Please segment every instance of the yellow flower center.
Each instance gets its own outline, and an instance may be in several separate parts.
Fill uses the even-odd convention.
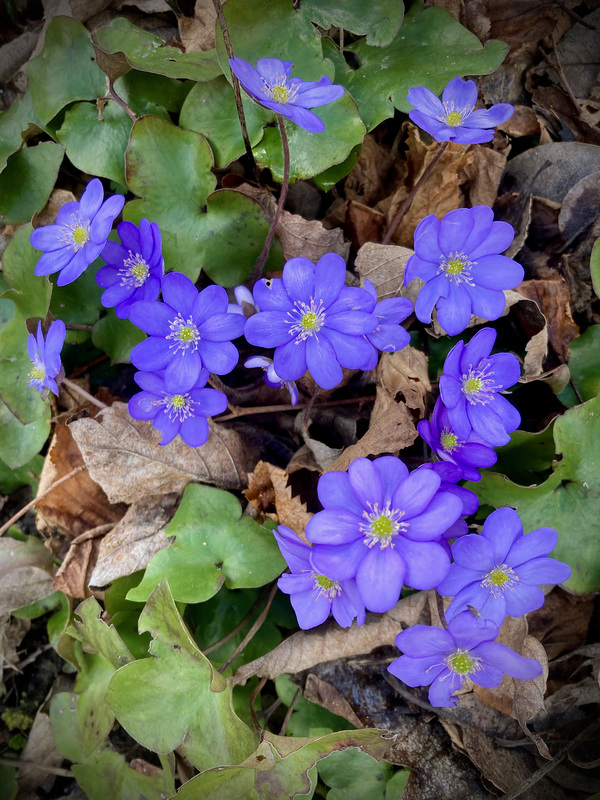
[[[394,527],[390,518],[382,514],[381,516],[377,517],[372,521],[370,530],[371,534],[380,538],[390,537],[394,531]]]
[[[457,275],[463,272],[465,265],[464,261],[457,259],[452,259],[447,262],[445,269],[446,273],[453,275]]]
[[[318,585],[322,590],[329,591],[336,586],[336,581],[330,579],[324,575],[318,575],[315,580],[316,585]]]
[[[475,661],[465,651],[458,650],[448,658],[448,665],[452,671],[462,676],[464,676],[474,671],[475,667]]]
[[[186,400],[183,395],[173,395],[171,398],[171,406],[175,409],[182,409],[185,404]]]
[[[30,373],[30,377],[34,380],[42,380],[45,376],[45,371],[43,366],[38,365],[34,365]]]
[[[89,239],[88,231],[84,227],[80,225],[74,229],[72,234],[73,240],[76,244],[81,245],[85,244]]]
[[[466,394],[471,395],[477,394],[483,387],[483,380],[476,378],[471,378],[464,381],[463,386],[463,390]]]
[[[441,445],[444,450],[451,453],[458,445],[458,438],[455,434],[448,432],[441,434],[440,441]]]
[[[191,342],[195,340],[197,333],[195,329],[190,327],[181,327],[177,334],[179,339],[183,342]]]
[[[499,568],[495,568],[488,573],[487,578],[488,581],[495,586],[501,587],[505,585],[509,580],[509,576],[506,572]]]
[[[282,85],[276,85],[272,87],[272,97],[275,102],[279,103],[284,104],[288,102],[290,93],[287,87]]]
[[[451,127],[455,127],[461,124],[462,120],[462,114],[458,111],[452,111],[446,115],[446,124]]]
[[[302,315],[301,322],[302,327],[306,330],[313,330],[317,327],[318,321],[318,315],[314,312],[310,311]]]

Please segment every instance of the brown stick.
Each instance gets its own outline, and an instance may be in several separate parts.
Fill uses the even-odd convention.
[[[277,583],[274,583],[265,606],[263,610],[242,641],[238,645],[225,663],[218,670],[221,674],[227,668],[244,649],[258,631],[265,621],[277,590]]]
[[[106,404],[94,397],[89,393],[77,384],[70,380],[64,377],[61,382],[63,384],[73,391],[77,393],[89,402],[101,409],[104,409],[108,407]]]
[[[310,402],[308,404],[294,405],[288,404],[264,406],[249,408],[239,407],[238,412],[229,414],[222,417],[216,417],[214,421],[221,422],[228,421],[239,417],[256,414],[295,410],[302,410],[313,406]],[[317,410],[321,408],[348,405],[356,404],[360,405],[366,402],[371,402],[377,399],[375,395],[365,397],[344,399],[319,403],[315,407]]]

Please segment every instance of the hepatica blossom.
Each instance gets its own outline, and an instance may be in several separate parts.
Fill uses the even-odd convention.
[[[244,364],[245,368],[262,368],[265,373],[264,378],[265,384],[273,388],[286,388],[290,395],[290,401],[292,405],[297,405],[299,396],[297,387],[295,381],[285,381],[280,378],[275,371],[272,359],[261,356],[255,356],[246,360]]]
[[[432,470],[417,470],[410,474],[401,459],[385,455],[371,462],[365,458],[355,458],[346,472],[332,471],[320,476],[317,493],[324,510],[314,515],[306,527],[306,538],[315,544],[312,554],[312,563],[317,570],[338,581],[355,577],[360,595],[368,610],[384,613],[398,602],[403,582],[416,589],[432,589],[445,577],[449,568],[448,552],[438,541],[462,513],[462,501],[452,493],[440,491],[441,478]]]
[[[467,610],[450,621],[446,630],[423,625],[414,625],[396,636],[396,645],[404,654],[389,665],[387,670],[410,687],[429,686],[429,701],[433,707],[457,706],[458,699],[452,695],[462,687],[466,677],[482,687],[491,688],[499,686],[505,673],[516,679],[528,680],[542,675],[542,667],[537,660],[523,657],[503,644],[494,641],[500,631],[493,621],[479,619]]]
[[[56,224],[38,228],[31,233],[30,242],[35,249],[45,251],[38,261],[34,271],[36,276],[44,276],[58,272],[57,285],[62,286],[75,281],[101,253],[104,248],[113,223],[123,207],[125,197],[115,194],[103,203],[104,194],[102,184],[99,179],[93,178],[88,184],[79,202],[74,201],[65,204],[57,214]]]
[[[290,77],[293,63],[271,58],[259,59],[255,68],[243,59],[236,57],[229,59],[230,67],[247,93],[258,103],[289,119],[309,132],[320,132],[326,129],[322,119],[307,109],[318,107],[339,99],[344,93],[344,86],[333,85],[327,76],[322,76],[319,81],[304,81],[299,78]]]
[[[209,376],[207,369],[202,369],[194,385],[187,389],[183,389],[175,383],[165,380],[165,373],[137,372],[133,377],[143,391],[129,399],[128,409],[131,416],[136,419],[151,420],[154,427],[162,433],[161,445],[167,445],[179,434],[184,442],[192,447],[199,447],[207,441],[209,433],[207,418],[223,412],[227,407],[227,398],[223,392],[205,387]]]
[[[423,87],[409,89],[407,99],[415,108],[408,113],[412,121],[439,141],[451,141],[463,144],[483,143],[491,141],[494,136],[494,127],[507,121],[514,114],[514,107],[507,103],[494,104],[489,110],[474,110],[478,94],[476,84],[470,80],[466,81],[457,76],[449,82],[443,92],[441,102],[432,91]]]
[[[58,388],[56,378],[61,371],[61,366],[60,354],[65,340],[66,328],[63,320],[55,320],[50,326],[45,341],[42,332],[41,322],[38,321],[37,334],[29,334],[27,347],[29,357],[32,362],[32,368],[29,375],[30,380],[28,385],[35,388],[42,393],[47,390],[51,390],[54,394],[58,396]]]
[[[165,382],[174,385],[182,392],[189,391],[196,383],[203,367],[219,375],[229,373],[235,366],[238,359],[238,351],[231,341],[242,333],[245,322],[243,315],[227,313],[228,301],[226,290],[219,286],[209,286],[199,293],[189,278],[181,273],[169,273],[162,279],[162,294],[164,302],[138,301],[131,306],[129,317],[132,323],[149,334],[149,338],[135,346],[131,353],[131,362],[139,369],[150,372],[165,370]]]
[[[454,560],[447,577],[436,587],[441,595],[455,597],[446,612],[447,619],[451,619],[470,606],[478,610],[483,617],[492,620],[500,627],[506,615],[517,617],[540,608],[544,602],[544,594],[537,584],[554,584],[566,581],[571,573],[569,566],[548,556],[556,545],[558,538],[556,531],[550,528],[541,528],[524,535],[521,520],[514,509],[505,507],[494,511],[485,521],[481,534],[470,534],[454,542],[451,549]]]
[[[475,335],[466,346],[462,340],[452,349],[445,360],[443,374],[440,378],[440,393],[448,414],[448,420],[454,434],[461,440],[467,440],[472,429],[483,440],[493,446],[504,445],[510,440],[510,434],[520,425],[520,413],[499,392],[515,384],[520,376],[520,364],[515,355],[508,353],[490,354],[496,338],[496,332],[490,328],[484,328]]]
[[[457,335],[467,327],[472,313],[487,320],[496,320],[502,315],[505,305],[504,290],[514,288],[523,280],[524,269],[515,261],[502,255],[514,238],[514,229],[507,223],[493,220],[493,212],[488,206],[479,206],[470,209],[462,208],[451,211],[440,221],[433,215],[426,216],[416,228],[414,236],[415,254],[408,260],[404,278],[405,286],[416,277],[426,282],[418,294],[415,306],[416,317],[424,323],[430,323],[432,311],[436,305],[439,324],[450,335]]]
[[[290,601],[295,611],[301,629],[310,629],[324,622],[331,613],[338,624],[343,627],[349,627],[356,617],[357,625],[361,625],[365,619],[365,609],[353,579],[334,581],[314,569],[310,559],[312,548],[304,543],[293,531],[281,524],[274,532],[279,548],[291,571],[291,575],[284,573],[278,580],[279,589],[290,596]]]
[[[316,266],[310,260],[300,257],[289,260],[284,266],[282,279],[259,280],[254,287],[254,303],[261,310],[246,321],[244,333],[248,343],[263,347],[274,347],[274,370],[283,382],[294,381],[302,377],[308,368],[317,385],[326,389],[335,388],[342,380],[342,367],[361,369],[371,356],[372,346],[363,336],[376,330],[378,323],[377,318],[369,312],[373,305],[371,296],[365,290],[345,286],[346,267],[342,257],[331,253],[322,257]],[[242,319],[237,313],[230,316]]]
[[[96,276],[97,284],[105,289],[101,298],[102,305],[107,308],[114,307],[116,316],[120,318],[126,318],[133,303],[137,301],[156,301],[159,295],[164,267],[161,236],[158,225],[142,218],[139,228],[129,221],[120,222],[117,230],[121,243],[107,242],[101,254],[107,265],[99,270]]]
[[[387,298],[377,303],[377,292],[372,282],[367,279],[365,283],[365,289],[371,296],[374,301],[374,306],[372,310],[373,315],[377,318],[378,326],[372,333],[366,334],[366,338],[372,345],[371,359],[361,368],[367,370],[372,369],[377,365],[378,351],[387,352],[396,352],[407,346],[410,341],[410,334],[400,324],[413,312],[413,303],[407,298]]]

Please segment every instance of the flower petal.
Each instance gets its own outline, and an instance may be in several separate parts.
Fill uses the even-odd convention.
[[[433,470],[416,470],[400,483],[393,495],[392,502],[392,507],[404,511],[403,519],[407,520],[417,516],[425,510],[438,490],[441,482],[439,477]]]
[[[418,224],[414,234],[414,247],[416,255],[424,262],[429,262],[436,267],[436,273],[441,260],[444,256],[438,242],[440,227],[440,220],[434,215],[427,216]],[[407,265],[407,269],[413,257],[411,256]],[[405,272],[405,276],[404,285],[408,283]],[[416,273],[418,277],[422,276],[418,273]]]
[[[457,496],[449,492],[438,492],[424,511],[408,521],[408,529],[405,535],[413,541],[428,541],[439,537],[459,518],[462,512],[462,502]]]
[[[402,631],[396,636],[395,643],[399,650],[408,656],[413,658],[437,656],[438,660],[452,652],[455,647],[454,639],[447,630],[427,625],[417,624]]]
[[[382,456],[371,462],[381,481],[383,492],[383,502],[391,500],[397,487],[408,475],[408,470],[404,463],[398,458],[393,456]]]
[[[505,429],[501,417],[496,413],[491,404],[484,404],[476,403],[468,407],[468,414],[469,420],[475,432],[485,441],[494,446],[500,446],[506,444],[510,441],[510,436]]]
[[[317,487],[318,498],[321,504],[326,508],[342,508],[360,517],[364,510],[353,494],[347,472],[335,471],[331,471],[323,474],[319,479]]]
[[[137,327],[152,336],[165,337],[169,334],[171,321],[174,317],[174,313],[172,308],[160,302],[154,302],[138,301],[131,307],[129,317],[130,321]]]
[[[209,434],[209,428],[207,420],[204,416],[189,416],[181,422],[179,433],[183,441],[191,447],[200,447],[208,440]]]
[[[298,301],[308,304],[310,304],[311,297],[314,297],[315,283],[315,266],[309,259],[301,257],[295,257],[286,262],[283,272],[283,284],[289,296],[293,302]]]
[[[285,319],[280,311],[261,311],[248,319],[245,323],[244,334],[247,341],[251,344],[262,347],[278,347],[291,341],[292,335],[289,333],[291,325],[290,321]]]
[[[466,611],[461,613],[449,622],[447,630],[451,633],[459,647],[469,651],[483,642],[490,642],[498,636],[499,629],[497,624],[491,621],[476,616],[469,611]]]
[[[510,616],[519,617],[538,609],[543,606],[545,599],[544,593],[537,585],[523,584],[519,584],[504,593],[507,612]],[[521,577],[520,571],[517,577]]]
[[[341,383],[343,376],[342,370],[337,360],[333,346],[325,336],[309,336],[306,342],[306,361],[309,372],[319,387],[326,389],[333,389]]]
[[[306,342],[296,338],[284,345],[276,348],[274,355],[274,367],[278,375],[285,381],[293,381],[297,380],[303,376],[307,369],[306,356]]]
[[[317,302],[321,300],[325,308],[329,307],[338,296],[345,284],[346,274],[346,266],[344,261],[340,256],[333,253],[329,253],[322,257],[318,262],[315,269],[315,298]]]
[[[405,584],[415,589],[428,589],[435,588],[447,575],[450,565],[450,558],[445,548],[436,542],[430,541],[424,541],[414,542],[403,536],[402,541],[397,544],[400,554],[406,563],[407,570],[404,579]]]
[[[262,279],[255,284],[253,291],[254,302],[257,308],[261,311],[284,311],[286,313],[292,309],[293,305],[286,291],[282,279],[274,279],[268,280]]]
[[[389,548],[383,549],[376,546],[369,550],[358,566],[356,574],[356,583],[361,597],[367,609],[376,613],[383,613],[394,607],[399,599],[403,582],[405,567],[403,560],[396,550]]]
[[[228,301],[227,294],[223,287],[212,285],[207,287],[198,293],[194,286],[193,305],[192,314],[197,324],[212,316],[215,313],[227,313]]]
[[[364,509],[370,509],[377,505],[378,507],[384,506],[383,485],[378,472],[371,461],[366,458],[360,457],[353,460],[348,469],[349,482],[354,495]]]
[[[489,641],[481,644],[472,650],[472,654],[482,658],[486,664],[490,664],[512,677],[523,680],[527,680],[535,678],[542,674],[542,668],[540,664],[537,660],[529,658],[525,658],[501,643]]]
[[[511,289],[519,285],[522,281],[524,277],[524,270],[522,266],[512,259],[502,255],[488,255],[478,258],[477,265],[473,270],[473,279],[477,286],[493,290],[500,290]]]
[[[443,329],[451,336],[456,335],[464,331],[468,326],[471,316],[471,303],[470,294],[464,286],[450,282],[447,297],[442,297],[438,300],[437,307],[437,311],[438,321]]]
[[[312,590],[303,592],[295,593],[290,596],[290,601],[295,611],[299,627],[304,630],[313,628],[323,623],[329,616],[331,609],[331,603],[327,596],[318,594]]]
[[[450,283],[445,275],[441,274],[427,282],[420,290],[415,303],[415,314],[420,321],[426,323],[430,323],[432,311],[435,305],[439,302],[440,298],[446,297],[450,289]]]
[[[246,322],[244,317],[236,314],[224,313],[213,313],[211,317],[203,320],[198,326],[198,330],[202,339],[207,339],[214,342],[224,342],[237,338],[242,335]]]
[[[467,290],[471,301],[472,313],[487,320],[493,321],[501,317],[504,312],[506,303],[505,299],[504,292],[476,286],[468,286]]]
[[[515,537],[505,556],[504,560],[512,566],[516,567],[531,559],[535,559],[548,556],[556,546],[558,539],[558,535],[555,529],[546,527],[540,528],[522,536]],[[521,528],[520,533],[524,530]]]
[[[514,569],[521,581],[538,584],[559,584],[565,582],[570,577],[571,571],[570,567],[566,564],[553,558],[537,558],[522,564]]]
[[[442,104],[438,97],[430,90],[424,87],[416,87],[409,89],[406,97],[407,101],[416,109],[434,118],[444,115],[444,109]]]
[[[362,518],[344,509],[336,508],[334,509],[326,509],[315,514],[307,523],[305,534],[308,541],[321,544],[341,545],[363,538],[359,526]]]
[[[312,551],[311,560],[314,568],[319,572],[326,575],[331,579],[340,581],[354,578],[358,567],[367,550],[361,538],[343,545],[333,545],[315,544]]]
[[[442,97],[442,103],[447,103],[458,110],[471,109],[476,105],[478,93],[476,83],[471,80],[464,80],[459,77],[455,77],[448,83],[443,92]]]
[[[202,367],[202,362],[199,353],[194,351],[183,351],[171,358],[166,368],[164,376],[165,384],[170,387],[176,387],[175,391],[182,394],[188,392],[196,383]]]
[[[502,253],[508,248],[514,239],[515,232],[513,227],[508,223],[501,221],[495,221],[490,224],[488,234],[475,246],[470,246],[468,251],[470,259],[479,263],[480,259],[485,256]],[[493,213],[489,215],[493,218]]]
[[[390,664],[386,669],[392,674],[408,686],[415,688],[421,686],[428,686],[443,671],[447,669],[444,663],[440,663],[439,656],[431,656],[419,658],[414,658],[407,656],[401,656]]]
[[[495,567],[496,559],[493,543],[483,535],[475,534],[470,534],[459,539],[452,545],[452,554],[455,562],[462,567],[479,571],[484,575]]]
[[[162,283],[162,294],[165,303],[170,306],[186,320],[191,316],[194,308],[194,302],[198,295],[198,291],[192,281],[184,274],[175,272],[171,272],[164,276]],[[213,287],[219,289],[224,293],[223,287]]]
[[[434,707],[455,707],[458,703],[458,698],[452,695],[461,688],[464,682],[464,678],[451,673],[447,668],[440,672],[438,676],[433,681],[429,690],[428,697],[430,704]]]
[[[205,340],[198,341],[198,352],[206,369],[210,372],[221,375],[227,374],[233,370],[237,364],[239,357],[238,349],[230,342],[212,342]]]

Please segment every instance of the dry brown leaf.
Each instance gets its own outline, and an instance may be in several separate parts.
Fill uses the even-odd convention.
[[[198,448],[191,448],[178,438],[166,446],[160,446],[161,433],[148,422],[133,419],[129,417],[126,404],[116,403],[98,414],[96,418],[75,420],[69,427],[81,451],[91,477],[105,490],[111,502],[133,503],[145,497],[182,492],[189,482],[196,481],[230,489],[246,487],[248,466],[244,442],[237,433],[209,420],[210,434],[206,444]]]
[[[358,729],[365,727],[352,708],[350,704],[336,688],[312,673],[307,676],[303,692],[304,698],[325,708],[333,713],[346,719]]]
[[[416,410],[421,417],[425,411],[427,393],[432,391],[428,375],[428,366],[426,354],[409,346],[408,346],[398,352],[382,354],[377,371],[378,380],[389,395],[398,402],[403,402],[410,408]]]
[[[43,768],[46,767],[58,767],[63,761],[63,757],[59,752],[55,744],[52,729],[48,715],[38,710],[28,736],[27,743],[21,755],[22,762],[18,770],[19,797],[31,792],[35,794],[34,789],[41,788],[46,792],[51,789],[56,777]]]
[[[34,216],[34,224],[36,228],[54,223],[59,210],[65,204],[76,200],[75,196],[72,192],[62,189],[54,189],[51,194],[47,203],[40,213]]]
[[[42,599],[53,592],[51,574],[54,565],[52,556],[37,537],[31,535],[23,542],[6,537],[0,538],[0,617],[17,609]]]
[[[306,510],[306,504],[302,502],[299,496],[292,497],[291,488],[288,484],[289,475],[286,471],[267,462],[260,461],[256,466],[254,472],[248,476],[249,487],[244,493],[249,502],[256,510],[277,522],[290,528],[302,538],[307,523],[313,515]],[[274,506],[275,512],[270,511]]]
[[[471,207],[479,205],[493,206],[496,199],[500,182],[507,159],[508,150],[498,151],[490,148],[476,147],[473,151],[473,158],[464,168],[464,174],[469,182],[468,194]]]
[[[503,131],[512,137],[517,138],[524,136],[536,135],[540,135],[540,126],[539,121],[535,113],[529,106],[521,105],[516,105],[514,112],[510,119],[503,123],[497,126],[498,130]]]
[[[355,200],[368,206],[377,202],[384,195],[384,180],[394,165],[389,149],[382,146],[378,143],[373,135],[368,134],[363,138],[361,153],[358,161],[346,178],[344,184],[344,195],[349,200]]]
[[[554,350],[563,363],[568,362],[568,344],[579,335],[579,329],[572,317],[570,302],[570,294],[567,282],[559,275],[555,278],[548,278],[524,281],[517,290],[520,295],[536,302],[547,321],[548,327],[548,339]]]
[[[385,223],[385,217],[382,212],[353,200],[347,203],[345,222],[344,220],[344,230],[346,234],[351,241],[354,249],[359,250],[366,242],[378,242],[382,239],[382,234]]]
[[[84,533],[73,540],[65,557],[54,579],[54,588],[63,592],[68,596],[75,598],[86,598],[94,594],[89,588],[90,578],[97,560],[101,539],[112,529],[112,524],[99,526]]]
[[[239,668],[233,679],[234,685],[243,685],[250,677],[255,676],[274,678],[283,673],[294,673],[302,671],[324,661],[368,653],[375,648],[384,645],[393,645],[396,636],[403,628],[424,621],[421,617],[427,608],[427,592],[418,592],[401,600],[394,608],[382,615],[367,615],[367,620],[360,628],[353,624],[351,628],[341,628],[331,620],[316,630],[297,632],[283,642],[271,652]]]
[[[416,279],[411,282],[408,287],[403,286],[405,268],[408,260],[415,252],[411,249],[399,246],[366,243],[360,249],[357,254],[355,266],[363,287],[366,279],[370,280],[377,291],[378,300],[400,297],[407,297],[414,303],[420,289],[424,284],[422,280]]]
[[[13,668],[17,668],[19,661],[18,649],[23,639],[30,629],[31,625],[31,621],[27,619],[22,619],[12,616],[1,615],[0,618],[0,698],[6,693],[6,688],[3,682],[3,673],[5,669],[9,669],[11,674]]]
[[[186,52],[207,51],[215,48],[215,34],[216,10],[212,0],[197,0],[195,6],[194,17],[178,16],[178,23],[179,33]]]
[[[148,498],[132,504],[120,522],[100,540],[97,561],[89,580],[90,587],[103,587],[120,577],[126,576],[145,568],[155,554],[169,545],[170,538],[165,536],[165,531],[174,514],[179,498],[179,494],[166,494]]]

